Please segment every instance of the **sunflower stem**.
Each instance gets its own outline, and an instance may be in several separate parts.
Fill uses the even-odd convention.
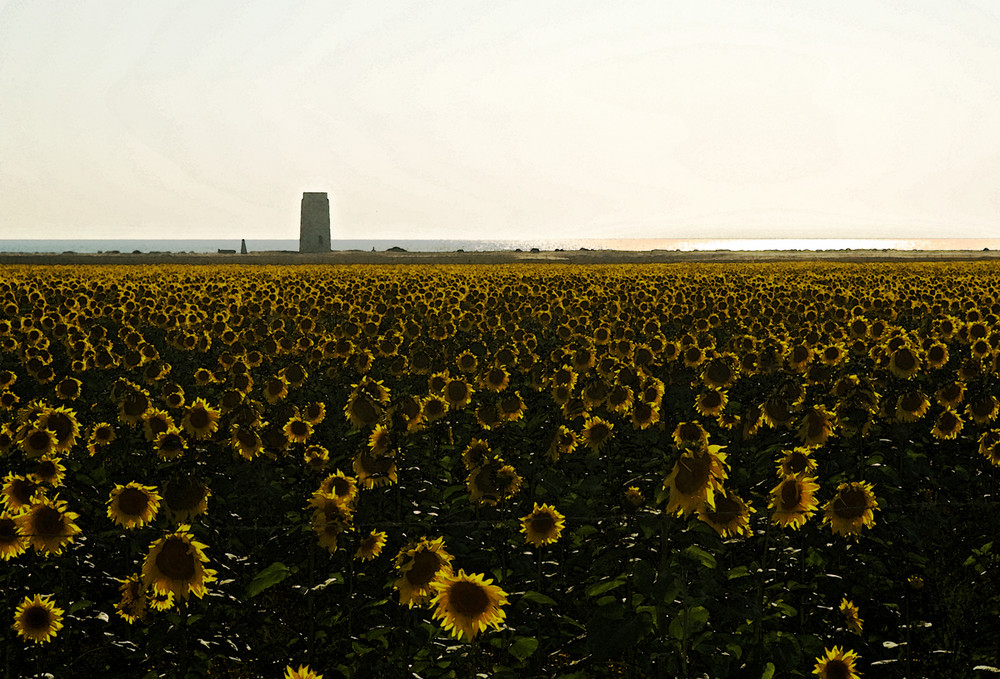
[[[542,552],[545,547],[540,547],[536,549],[536,580],[537,592],[543,593],[544,588],[542,574]]]
[[[315,639],[314,591],[315,581],[314,577],[315,573],[315,557],[316,545],[315,541],[310,541],[308,576],[309,588],[307,594],[307,605],[309,624],[309,642],[307,656],[311,664],[313,662]]]

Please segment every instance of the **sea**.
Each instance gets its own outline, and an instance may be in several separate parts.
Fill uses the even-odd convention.
[[[666,251],[752,251],[773,250],[796,251],[900,250],[919,251],[944,250],[980,251],[1000,249],[1000,238],[868,239],[809,238],[805,239],[622,239],[581,238],[577,239],[501,239],[497,240],[373,239],[332,240],[331,251],[385,251],[391,248],[401,248],[409,252],[440,252],[529,251],[534,248],[544,251],[571,250]],[[0,253],[214,253],[231,250],[240,251],[241,239],[222,239],[32,239],[0,240]],[[277,251],[298,252],[298,239],[246,239],[248,252]]]

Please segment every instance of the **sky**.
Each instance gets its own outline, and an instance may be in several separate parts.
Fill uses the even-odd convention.
[[[320,190],[330,194],[333,238],[855,238],[1000,237],[1000,4],[992,0],[785,0],[613,0],[434,0],[169,1],[165,0],[0,0],[0,238],[297,238],[301,193]]]

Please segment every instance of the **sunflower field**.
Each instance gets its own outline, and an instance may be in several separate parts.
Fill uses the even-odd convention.
[[[1000,675],[1000,556],[997,481],[1000,471],[1000,272],[986,263],[750,264],[419,266],[10,266],[0,269],[0,435],[3,676],[256,677],[858,677],[987,677]]]

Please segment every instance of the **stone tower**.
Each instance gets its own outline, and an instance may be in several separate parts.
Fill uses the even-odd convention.
[[[300,219],[300,234],[299,253],[330,252],[330,210],[328,196],[326,192],[305,192],[302,197]]]

